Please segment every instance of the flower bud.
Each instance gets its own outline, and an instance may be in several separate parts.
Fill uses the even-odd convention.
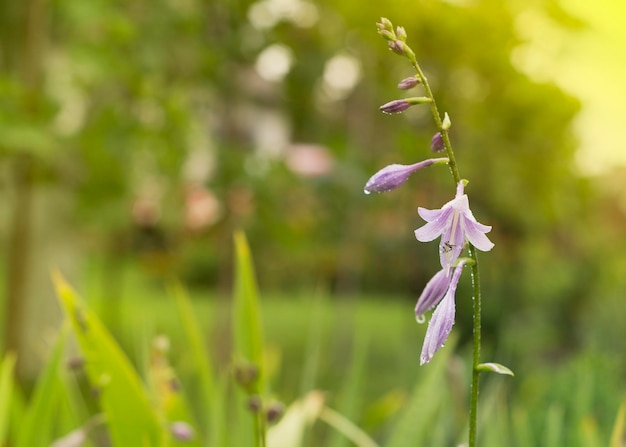
[[[403,42],[399,40],[390,40],[388,43],[389,49],[395,53],[399,55],[404,56],[405,54],[405,47],[407,45]]]
[[[262,406],[262,401],[259,395],[251,395],[247,402],[247,406],[249,410],[253,413],[258,413],[261,409],[263,405]]]
[[[421,82],[419,78],[415,77],[408,77],[399,82],[397,86],[399,90],[408,90],[413,88],[419,84]]]
[[[445,112],[442,124],[442,130],[448,130],[451,126],[451,121],[449,116],[447,112]]]
[[[393,41],[395,41],[395,36],[393,33],[393,32],[386,30],[380,30],[379,33],[385,40],[390,41],[390,43]]]
[[[447,158],[440,158],[436,159],[430,159],[410,165],[392,164],[380,170],[369,179],[365,186],[364,191],[367,195],[373,192],[380,193],[390,191],[402,185],[409,177],[413,173],[418,170],[436,163],[446,163],[450,160]]]
[[[436,153],[439,152],[443,151],[445,148],[444,141],[441,132],[437,132],[432,138],[430,147],[431,151]]]
[[[392,22],[388,19],[383,17],[379,20],[381,21],[376,24],[379,30],[386,30],[392,32],[393,32],[393,27]]]
[[[403,26],[398,26],[396,29],[396,33],[397,39],[403,42],[406,42],[407,38],[407,34],[406,31]]]
[[[284,413],[284,405],[279,402],[275,402],[270,404],[267,410],[266,414],[266,418],[269,425],[272,425],[278,422],[282,417]]]
[[[407,100],[401,99],[403,100],[394,100],[387,103],[381,106],[380,105],[380,110],[384,113],[389,114],[400,113],[412,106]]]
[[[244,389],[249,392],[254,389],[259,377],[259,371],[257,367],[253,364],[249,363],[240,363],[235,366],[234,374],[236,382]]]
[[[170,427],[170,431],[172,435],[175,439],[179,441],[186,442],[192,441],[195,437],[195,432],[193,428],[186,422],[182,421],[176,421],[171,423]]]
[[[73,371],[82,371],[85,365],[85,358],[80,356],[75,356],[70,358],[69,358],[66,363],[67,368]]]

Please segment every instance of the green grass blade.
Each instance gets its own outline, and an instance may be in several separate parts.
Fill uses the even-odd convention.
[[[177,283],[170,285],[170,294],[174,297],[192,359],[199,376],[202,398],[202,407],[208,426],[208,440],[210,446],[225,446],[223,409],[221,403],[221,392],[216,381],[213,366],[207,348],[204,343],[202,335],[191,301],[182,286]]]
[[[347,419],[354,420],[359,416],[358,411],[361,406],[362,386],[364,382],[364,372],[368,370],[366,366],[368,341],[367,337],[360,332],[355,332],[353,353],[349,370],[335,406],[340,414]],[[351,444],[344,434],[336,432],[328,444],[331,447],[347,447]]]
[[[0,445],[5,445],[7,430],[9,423],[11,401],[14,383],[13,376],[16,360],[16,355],[13,353],[8,353],[4,358],[0,367]]]
[[[252,362],[259,370],[259,393],[263,392],[264,385],[263,362],[263,338],[260,307],[255,273],[249,247],[245,235],[241,232],[236,232],[234,236],[235,254],[235,286],[233,307],[233,323],[236,359]]]
[[[619,409],[617,414],[616,419],[612,432],[610,440],[610,447],[620,447],[626,443],[626,395]]]
[[[59,369],[68,332],[67,330],[63,330],[58,338],[48,361],[38,380],[32,397],[20,422],[16,446],[21,447],[35,447],[48,445],[51,437],[50,431],[59,400],[62,384],[59,379]]]
[[[416,385],[409,400],[407,407],[394,427],[387,447],[413,447],[420,444],[432,424],[432,420],[441,402],[441,390],[444,389],[445,371],[448,358],[454,349],[455,342],[449,338],[446,348],[439,351],[431,363],[421,369],[425,372]]]
[[[334,428],[336,432],[341,433],[345,439],[350,440],[352,444],[361,447],[378,447],[378,444],[374,441],[362,430],[343,415],[327,407],[324,407],[321,412],[319,418]]]
[[[100,403],[105,414],[113,445],[120,447],[128,446],[149,447],[161,446],[163,441],[163,430],[149,402],[147,395],[139,377],[126,356],[96,315],[90,311],[65,281],[59,273],[52,275],[59,300],[70,322],[86,361],[86,369],[90,382],[101,390]]]

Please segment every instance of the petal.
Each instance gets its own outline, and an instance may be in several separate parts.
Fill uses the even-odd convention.
[[[415,306],[415,311],[416,319],[421,323],[420,319],[423,319],[423,314],[438,304],[444,296],[450,284],[450,278],[445,276],[445,270],[440,270],[432,277],[426,285]]]
[[[467,238],[472,245],[478,249],[482,251],[489,251],[495,246],[487,237],[484,233],[491,230],[491,227],[486,226],[470,220],[464,217],[462,220],[465,234]],[[483,230],[488,227],[488,230]]]
[[[421,207],[418,207],[418,212],[419,216],[427,222],[430,222],[435,220],[441,215],[442,211],[442,209],[438,209],[432,210]]]
[[[452,215],[454,210],[451,208],[444,209],[442,208],[439,216],[436,220],[429,222],[415,231],[415,236],[419,241],[424,242],[432,241],[442,234],[446,228],[451,222],[450,218]]]
[[[437,351],[441,348],[447,339],[454,323],[455,313],[455,304],[453,295],[447,293],[444,298],[437,307],[429,323],[420,358],[420,364],[422,365],[429,362]]]
[[[465,261],[461,261],[455,269],[450,285],[446,294],[437,307],[429,323],[424,342],[420,358],[420,364],[422,365],[429,362],[437,351],[441,348],[447,339],[454,323],[455,313],[455,294],[458,283]]]

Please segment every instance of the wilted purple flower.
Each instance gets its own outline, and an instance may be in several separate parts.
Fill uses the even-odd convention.
[[[432,138],[430,148],[432,152],[439,152],[444,151],[445,147],[443,139],[441,132],[437,132]]]
[[[399,90],[408,90],[413,88],[419,84],[420,82],[419,78],[412,76],[414,77],[408,77],[399,82],[397,86]]]
[[[465,245],[466,241],[470,242],[473,246],[482,251],[490,251],[494,245],[485,235],[492,227],[478,223],[470,210],[468,198],[464,191],[464,185],[462,181],[458,184],[455,198],[444,205],[441,209],[431,210],[420,207],[417,212],[427,223],[415,231],[416,238],[422,242],[432,241],[441,235],[440,250],[440,262],[448,277],[450,268],[459,256]]]
[[[437,305],[428,326],[420,358],[420,364],[422,365],[429,362],[437,351],[443,346],[449,335],[453,326],[455,317],[455,293],[462,270],[466,260],[461,260],[455,269],[451,278],[445,274],[445,268],[438,272],[428,283],[419,299],[415,310],[418,321],[423,320],[423,312]]]
[[[378,193],[390,191],[402,185],[413,172],[436,163],[446,163],[450,160],[447,158],[439,158],[435,159],[430,159],[410,165],[392,164],[380,170],[369,179],[365,186],[364,191],[367,194],[374,192]]]

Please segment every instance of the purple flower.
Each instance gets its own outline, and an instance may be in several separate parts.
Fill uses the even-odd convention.
[[[422,323],[425,321],[424,314],[439,303],[445,294],[449,287],[451,278],[445,274],[445,270],[443,268],[433,276],[426,285],[415,306],[415,316],[418,323]]]
[[[466,260],[461,260],[458,265],[454,270],[452,277],[447,276],[444,268],[436,273],[426,286],[419,299],[415,308],[416,318],[419,322],[423,321],[423,313],[437,305],[428,326],[420,358],[420,364],[422,365],[429,362],[437,351],[443,346],[449,335],[453,326],[455,317],[455,293],[462,270]]]
[[[390,191],[402,185],[413,172],[436,163],[446,163],[450,160],[447,158],[439,158],[435,159],[430,159],[410,165],[393,164],[385,167],[372,176],[365,185],[364,192],[367,194],[374,192],[378,193]]]
[[[441,209],[433,210],[418,207],[418,213],[427,223],[415,231],[416,238],[422,242],[432,241],[441,235],[440,250],[440,262],[445,271],[447,277],[450,269],[459,256],[465,245],[466,241],[470,242],[473,246],[482,251],[490,251],[494,245],[485,235],[493,227],[478,223],[470,210],[468,198],[464,191],[464,185],[462,181],[458,184],[455,198],[444,205]]]

